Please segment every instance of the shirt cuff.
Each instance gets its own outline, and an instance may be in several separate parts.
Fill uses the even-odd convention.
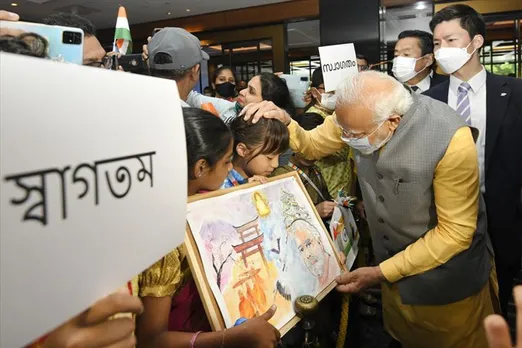
[[[382,262],[379,266],[381,270],[381,271],[388,282],[393,283],[394,283],[402,279],[403,277],[395,264],[393,260],[393,257]]]

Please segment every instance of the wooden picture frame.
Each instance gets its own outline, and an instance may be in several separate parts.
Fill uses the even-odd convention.
[[[189,263],[194,279],[211,326],[214,331],[219,331],[226,328],[225,321],[219,307],[208,281],[201,256],[198,247],[187,221],[185,244]],[[313,211],[322,228],[322,232],[327,239],[335,255],[334,257],[342,272],[343,266],[340,262],[336,247],[332,240],[329,232],[324,225],[321,218],[315,209],[314,205],[308,193],[297,172],[292,172],[268,179],[268,183],[288,178],[294,178],[300,188],[303,192],[309,204],[314,208]],[[196,195],[189,197],[189,203],[214,197],[222,196],[233,192],[247,189],[262,185],[258,183],[252,183],[230,188]],[[280,329],[281,335],[286,334],[301,319],[295,316]],[[320,301],[331,291],[336,287],[335,279],[315,297]]]

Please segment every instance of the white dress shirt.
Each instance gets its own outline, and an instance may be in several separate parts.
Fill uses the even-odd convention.
[[[420,94],[430,89],[431,83],[431,77],[429,73],[425,78],[415,85],[411,86],[411,87],[415,86],[419,88],[416,91],[417,94]]]
[[[486,98],[487,93],[486,82],[487,73],[483,66],[481,71],[474,76],[467,82],[471,87],[471,89],[468,93],[468,97],[470,102],[471,114],[471,126],[479,130],[479,135],[476,144],[478,156],[480,175],[480,188],[482,193],[485,193],[485,155],[486,133],[486,115],[487,113]],[[458,89],[462,81],[453,75],[451,75],[448,97],[448,105],[456,110],[457,108]]]

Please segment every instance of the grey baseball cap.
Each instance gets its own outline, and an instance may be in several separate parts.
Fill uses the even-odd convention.
[[[184,70],[192,67],[204,60],[209,60],[209,55],[201,49],[201,44],[198,38],[184,29],[175,27],[166,27],[156,33],[148,45],[149,53],[149,65],[151,69],[166,70]],[[154,57],[159,53],[164,53],[171,56],[173,63],[163,64],[154,64]]]

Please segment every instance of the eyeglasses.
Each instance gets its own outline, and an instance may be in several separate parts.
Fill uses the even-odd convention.
[[[367,65],[358,65],[358,70],[360,71],[364,71],[369,70],[369,66]]]
[[[106,55],[101,61],[96,61],[85,64],[87,66],[106,69],[111,69],[114,63],[115,56],[110,56]]]
[[[344,136],[345,137],[349,139],[359,139],[363,138],[367,136],[370,136],[378,130],[388,119],[385,120],[376,126],[373,130],[369,132],[365,132],[355,133],[351,131],[346,129],[338,123],[338,122],[335,116],[331,116],[336,126],[338,126],[341,130]]]

